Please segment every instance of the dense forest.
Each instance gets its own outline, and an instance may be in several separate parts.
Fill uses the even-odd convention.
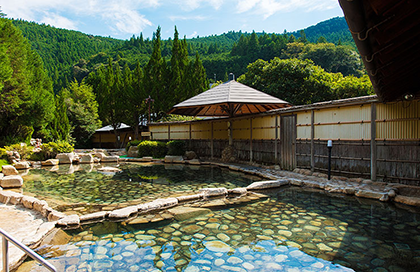
[[[174,37],[162,41],[159,26],[151,40],[140,34],[124,41],[110,38],[87,35],[80,32],[56,28],[48,25],[4,18],[4,13],[0,18],[0,136],[0,146],[39,137],[47,141],[63,141],[73,143],[78,147],[88,147],[91,136],[101,125],[112,125],[115,129],[122,122],[134,127],[137,139],[139,122],[148,118],[148,105],[152,107],[151,121],[168,120],[167,111],[175,104],[206,90],[211,82],[218,84],[227,80],[228,73],[233,72],[241,82],[295,104],[305,104],[328,100],[371,94],[372,88],[353,43],[344,18],[337,17],[293,33],[251,33],[231,31],[223,34],[189,39],[180,37],[175,26]]]
[[[19,28],[31,44],[33,49],[39,53],[52,80],[55,93],[67,86],[75,78],[79,81],[85,77],[91,72],[99,68],[102,64],[106,65],[109,57],[117,61],[122,68],[127,63],[131,70],[135,68],[138,61],[143,68],[147,63],[153,50],[153,39],[144,38],[142,34],[136,35],[125,41],[109,38],[89,35],[75,31],[55,28],[48,25],[18,20],[13,20],[14,24]],[[232,72],[238,76],[246,72],[246,68],[248,64],[258,59],[269,60],[275,57],[289,58],[290,54],[281,56],[283,50],[295,50],[286,45],[293,42],[315,43],[319,41],[327,42],[344,47],[348,50],[355,51],[355,47],[344,17],[336,17],[300,31],[289,33],[285,31],[281,34],[253,33],[229,31],[220,35],[215,35],[186,39],[189,59],[194,59],[197,52],[199,54],[207,73],[207,77],[211,80],[226,80],[227,74]],[[168,62],[170,58],[173,39],[169,38],[168,40],[162,40],[161,54]],[[240,49],[248,46],[252,47],[245,52]],[[361,70],[359,65],[354,70]]]

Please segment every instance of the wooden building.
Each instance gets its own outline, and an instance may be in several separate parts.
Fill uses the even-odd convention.
[[[315,171],[326,171],[328,166],[327,161],[328,154],[327,141],[333,140],[332,157],[332,173],[336,175],[354,176],[416,185],[420,185],[420,100],[381,103],[376,96],[361,97],[317,103],[309,105],[291,107],[254,115],[230,118],[233,137],[233,145],[237,151],[238,160],[270,164],[279,164],[282,169],[306,168]],[[221,152],[228,144],[228,118],[216,118],[209,120],[150,124],[151,138],[155,140],[185,140],[200,157],[221,157]]]

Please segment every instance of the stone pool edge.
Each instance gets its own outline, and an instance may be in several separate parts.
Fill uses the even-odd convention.
[[[260,198],[254,191],[272,189],[288,185],[319,189],[324,190],[330,193],[337,193],[378,200],[383,202],[390,201],[420,207],[420,198],[398,195],[398,187],[394,184],[390,184],[375,182],[369,180],[355,179],[352,181],[342,177],[336,177],[331,180],[327,180],[320,173],[312,175],[311,177],[300,173],[305,171],[299,169],[294,172],[284,171],[274,169],[209,161],[202,162],[195,160],[191,163],[187,161],[179,162],[183,164],[200,165],[213,165],[248,174],[259,176],[269,180],[263,181],[255,182],[244,188],[227,189],[225,188],[208,188],[200,189],[198,193],[167,198],[156,199],[150,202],[126,207],[109,211],[103,211],[82,215],[67,215],[51,208],[46,201],[11,191],[0,190],[0,202],[5,204],[20,205],[24,207],[38,212],[50,222],[55,222],[56,227],[73,228],[77,228],[81,225],[98,222],[106,219],[116,221],[121,221],[140,214],[146,214],[164,210],[183,204],[189,201],[206,201],[210,198],[215,197],[220,197],[232,195],[239,195],[254,194]],[[120,162],[135,162],[139,160],[125,158]]]

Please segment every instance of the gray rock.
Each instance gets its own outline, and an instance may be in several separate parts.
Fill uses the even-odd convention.
[[[100,220],[104,219],[107,214],[107,212],[105,211],[101,211],[99,212],[93,213],[80,216],[80,221],[85,221],[96,220]]]
[[[101,162],[118,162],[119,156],[105,156],[101,158]]]
[[[382,198],[386,193],[381,192],[377,192],[369,190],[361,190],[363,189],[359,190],[355,193],[356,196],[365,198],[376,199],[378,200]]]
[[[14,167],[18,170],[22,170],[30,168],[29,162],[26,161],[23,161],[15,163]]]
[[[153,157],[142,157],[141,160],[143,162],[152,162],[153,161]]]
[[[178,201],[179,202],[195,200],[200,199],[203,197],[203,194],[196,194],[192,195],[182,196],[176,197]]]
[[[173,156],[167,155],[166,157],[165,155],[164,162],[167,163],[184,163],[184,160],[182,156]]]
[[[74,153],[59,153],[61,154],[57,154],[56,159],[60,160],[59,161],[59,164],[72,164],[75,157]]]
[[[99,151],[95,153],[93,153],[93,156],[98,157],[96,158],[103,159],[101,158],[106,157],[106,154],[104,152]]]
[[[265,181],[255,182],[247,186],[247,190],[257,190],[273,188],[284,186],[289,184],[289,181],[287,180],[282,179],[280,180],[275,180]]]
[[[22,187],[23,183],[23,180],[21,176],[17,175],[12,175],[8,176],[2,177],[4,178],[0,180],[0,186],[3,188],[17,188]]]
[[[138,209],[137,206],[130,206],[128,207],[111,211],[108,215],[109,218],[114,219],[128,218],[131,215],[135,213],[137,213]]]
[[[185,154],[186,159],[189,160],[198,159],[198,157],[194,151],[186,151]]]
[[[3,176],[17,175],[19,174],[15,167],[11,165],[3,165],[2,168],[2,173],[5,175]]]
[[[90,164],[94,163],[93,156],[90,154],[79,154],[79,163],[82,164]]]
[[[59,160],[57,159],[49,159],[40,163],[42,164],[40,165],[45,166],[55,166],[59,165]]]
[[[188,163],[192,165],[201,165],[201,164],[200,160],[196,159],[191,159],[193,160],[189,160]]]
[[[128,149],[127,156],[130,157],[138,157],[138,146],[130,146],[129,151]]]
[[[60,219],[65,217],[66,215],[60,212],[54,210],[50,210],[50,212],[48,214],[48,221],[56,221]]]
[[[162,209],[172,207],[177,205],[178,203],[178,199],[176,198],[167,198],[165,199],[157,199],[151,202],[143,204],[141,204],[137,206],[138,210],[143,212],[146,211]]]
[[[57,225],[60,226],[69,226],[80,225],[80,219],[78,215],[76,214],[72,214],[74,215],[69,215],[62,218],[58,220]]]
[[[228,190],[226,188],[223,187],[219,188],[203,188],[198,191],[206,196],[217,196],[226,195],[228,194]]]
[[[235,188],[233,189],[229,189],[228,192],[230,194],[246,194],[247,192],[247,188]]]

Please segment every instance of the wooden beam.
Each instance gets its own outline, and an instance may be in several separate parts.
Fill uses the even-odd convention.
[[[276,115],[275,118],[275,145],[274,149],[275,153],[275,162],[277,165],[278,161],[278,120],[279,116]]]
[[[253,158],[253,133],[252,118],[250,118],[250,162],[252,162]]]
[[[315,114],[313,108],[311,111],[311,136],[310,149],[311,155],[311,171],[314,172],[315,170],[315,159],[314,152],[315,154],[314,147],[314,139],[315,135],[314,118]]]
[[[214,123],[215,122],[211,121],[211,143],[210,141],[211,147],[211,158],[215,157],[214,156],[214,129],[213,125]]]
[[[376,181],[377,177],[377,154],[376,135],[376,117],[377,113],[376,108],[376,103],[371,103],[371,179],[372,181]]]

